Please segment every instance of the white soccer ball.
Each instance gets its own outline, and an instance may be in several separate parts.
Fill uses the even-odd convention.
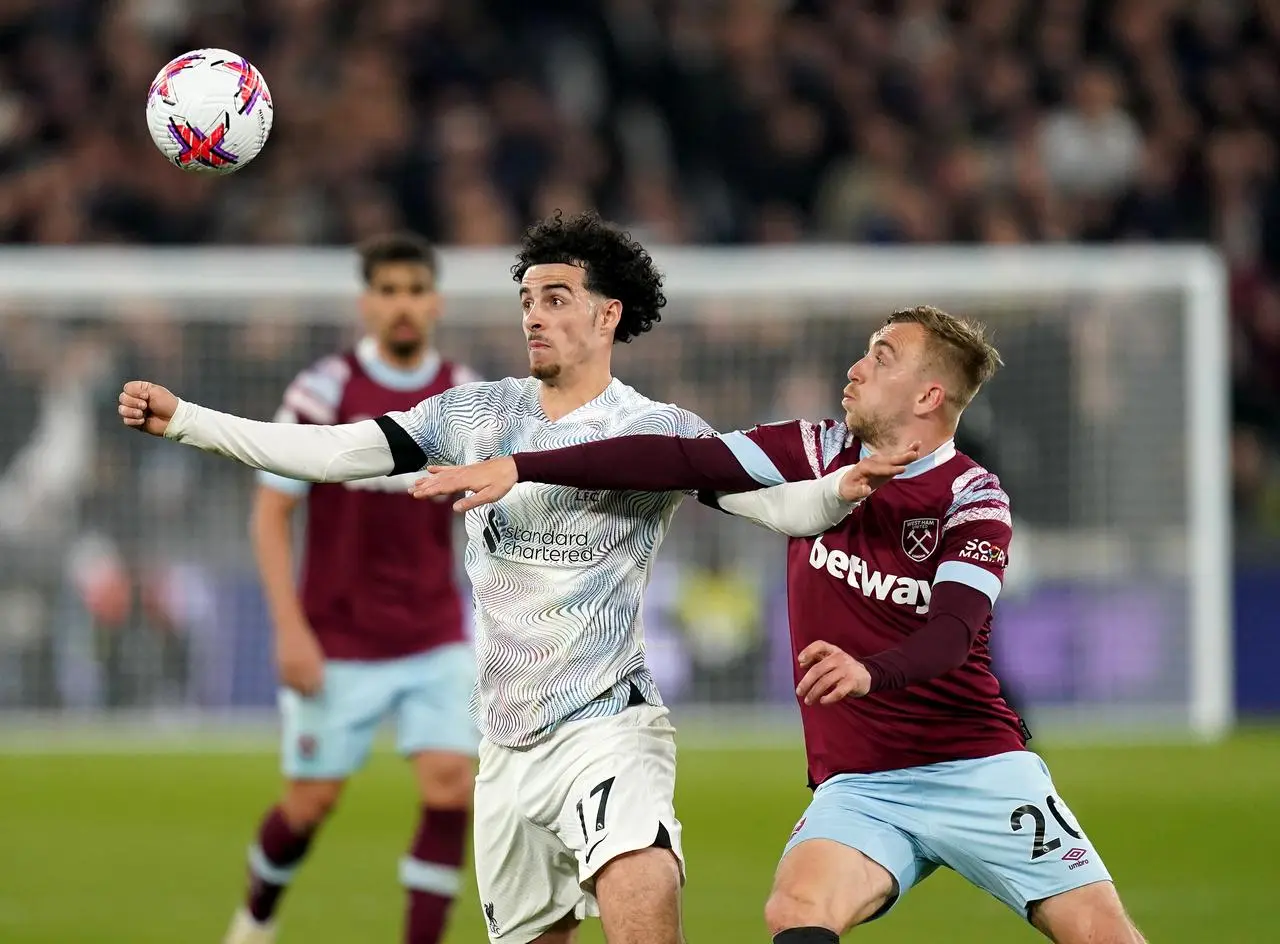
[[[207,48],[186,53],[172,60],[158,73],[149,90],[146,108],[148,129],[157,148],[178,168],[196,173],[229,174],[241,168],[261,152],[273,124],[273,107],[269,90],[260,72],[245,58],[222,48]]]

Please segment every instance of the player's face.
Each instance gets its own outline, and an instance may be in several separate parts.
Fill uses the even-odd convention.
[[[529,267],[522,279],[519,294],[523,317],[522,322],[527,342],[531,374],[540,380],[553,381],[564,373],[608,354],[620,305],[590,293],[584,285],[585,271],[582,267],[566,264],[543,264]]]
[[[432,328],[439,314],[439,300],[431,270],[418,262],[395,262],[376,265],[362,299],[362,309],[368,332],[378,340],[380,346],[394,357],[408,359],[418,354],[428,342]]]
[[[868,444],[875,445],[891,441],[896,430],[912,416],[922,388],[921,367],[926,339],[924,329],[914,323],[890,324],[872,336],[867,353],[850,368],[842,402],[849,431]]]

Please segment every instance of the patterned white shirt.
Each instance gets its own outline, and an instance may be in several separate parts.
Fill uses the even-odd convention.
[[[684,495],[680,493],[594,491],[522,482],[500,501],[466,513],[466,567],[474,591],[478,681],[473,706],[482,735],[498,744],[516,748],[538,742],[565,721],[614,714],[636,693],[651,705],[662,701],[645,659],[641,604],[653,558]],[[422,402],[408,412],[389,414],[413,439],[432,464],[464,464],[521,451],[539,451],[625,435],[711,436],[715,432],[699,417],[677,406],[652,401],[616,379],[595,399],[553,423],[543,414],[537,379],[508,379],[496,382],[464,384]]]

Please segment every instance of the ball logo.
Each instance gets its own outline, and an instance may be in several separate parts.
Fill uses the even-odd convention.
[[[910,559],[917,562],[923,562],[937,549],[939,538],[939,520],[935,518],[915,518],[904,521],[902,531],[902,548]]]
[[[175,76],[199,62],[203,61],[205,57],[199,53],[191,53],[179,57],[165,66],[153,82],[148,93],[148,100],[157,96],[167,104],[172,105],[177,102],[173,92],[173,80]]]

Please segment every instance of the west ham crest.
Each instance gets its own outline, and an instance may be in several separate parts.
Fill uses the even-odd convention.
[[[908,557],[917,562],[923,562],[936,550],[939,542],[940,524],[937,518],[915,518],[904,521],[902,533],[902,547]]]
[[[297,744],[298,752],[301,759],[308,761],[314,760],[316,756],[318,747],[317,739],[313,736],[308,734],[304,734],[299,736]]]

